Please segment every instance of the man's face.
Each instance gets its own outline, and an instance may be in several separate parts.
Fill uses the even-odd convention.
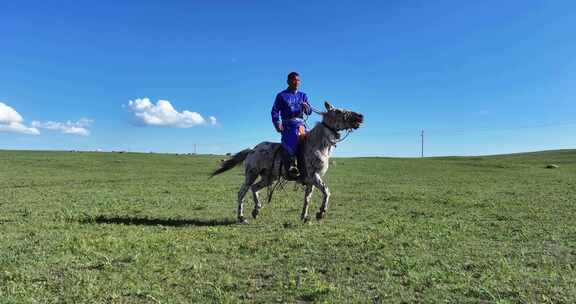
[[[297,89],[299,87],[300,83],[300,76],[294,76],[287,80],[289,88],[293,89]]]

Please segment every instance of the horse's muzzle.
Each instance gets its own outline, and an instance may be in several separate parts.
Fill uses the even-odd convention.
[[[353,126],[354,129],[358,129],[362,123],[363,123],[364,119],[362,114],[354,113],[351,118],[351,122]]]

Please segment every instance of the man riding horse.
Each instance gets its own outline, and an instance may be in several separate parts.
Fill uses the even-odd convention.
[[[278,131],[282,133],[282,143],[262,142],[251,148],[244,149],[225,161],[221,162],[219,167],[212,173],[211,177],[221,174],[240,164],[244,164],[244,182],[238,191],[237,204],[237,216],[239,223],[247,223],[244,213],[244,198],[248,191],[252,190],[254,205],[252,216],[256,219],[262,207],[259,197],[259,192],[280,179],[296,180],[304,186],[304,201],[301,215],[301,219],[305,221],[309,220],[308,209],[314,187],[322,192],[322,203],[316,215],[318,221],[324,217],[328,209],[330,192],[323,178],[329,167],[329,159],[333,149],[342,139],[339,135],[341,131],[350,132],[359,128],[364,119],[362,114],[348,110],[333,107],[330,103],[325,102],[325,111],[312,109],[305,94],[297,91],[300,80],[298,73],[290,73],[288,77],[288,89],[279,93],[275,101],[272,111],[272,120]],[[322,116],[322,120],[318,123],[299,141],[300,136],[305,133],[305,125],[302,118],[304,114],[310,114],[312,110]],[[297,156],[300,156],[300,175],[296,178],[295,166],[285,166],[286,163],[293,164]],[[282,150],[288,161],[283,163],[281,157],[278,157]],[[292,170],[280,170],[287,167]]]
[[[300,143],[306,132],[306,126],[303,119],[304,114],[311,115],[311,108],[309,104],[307,95],[303,92],[298,91],[300,80],[300,75],[294,71],[288,74],[287,80],[288,88],[278,93],[275,99],[271,112],[272,121],[277,131],[282,134],[281,139],[283,150],[282,156],[285,170],[288,174],[288,178],[294,180],[299,178],[299,171],[296,162],[299,153]]]

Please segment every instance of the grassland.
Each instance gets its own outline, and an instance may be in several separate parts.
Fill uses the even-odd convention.
[[[411,159],[377,158],[336,159],[327,176],[333,197],[326,221],[303,224],[298,220],[303,193],[293,184],[277,194],[271,204],[265,205],[260,218],[245,225],[235,225],[235,195],[242,178],[239,168],[208,181],[207,176],[221,157],[142,154],[0,151],[0,303],[424,303],[574,303],[576,298],[576,150],[566,150],[502,156]],[[320,194],[315,192],[311,212],[319,208]],[[548,163],[559,164],[559,169],[544,169]],[[247,196],[248,215],[252,206],[251,197]]]

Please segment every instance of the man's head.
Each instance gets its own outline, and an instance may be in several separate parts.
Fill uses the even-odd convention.
[[[288,88],[291,90],[297,90],[300,84],[300,75],[296,72],[292,72],[288,74],[287,79]]]

